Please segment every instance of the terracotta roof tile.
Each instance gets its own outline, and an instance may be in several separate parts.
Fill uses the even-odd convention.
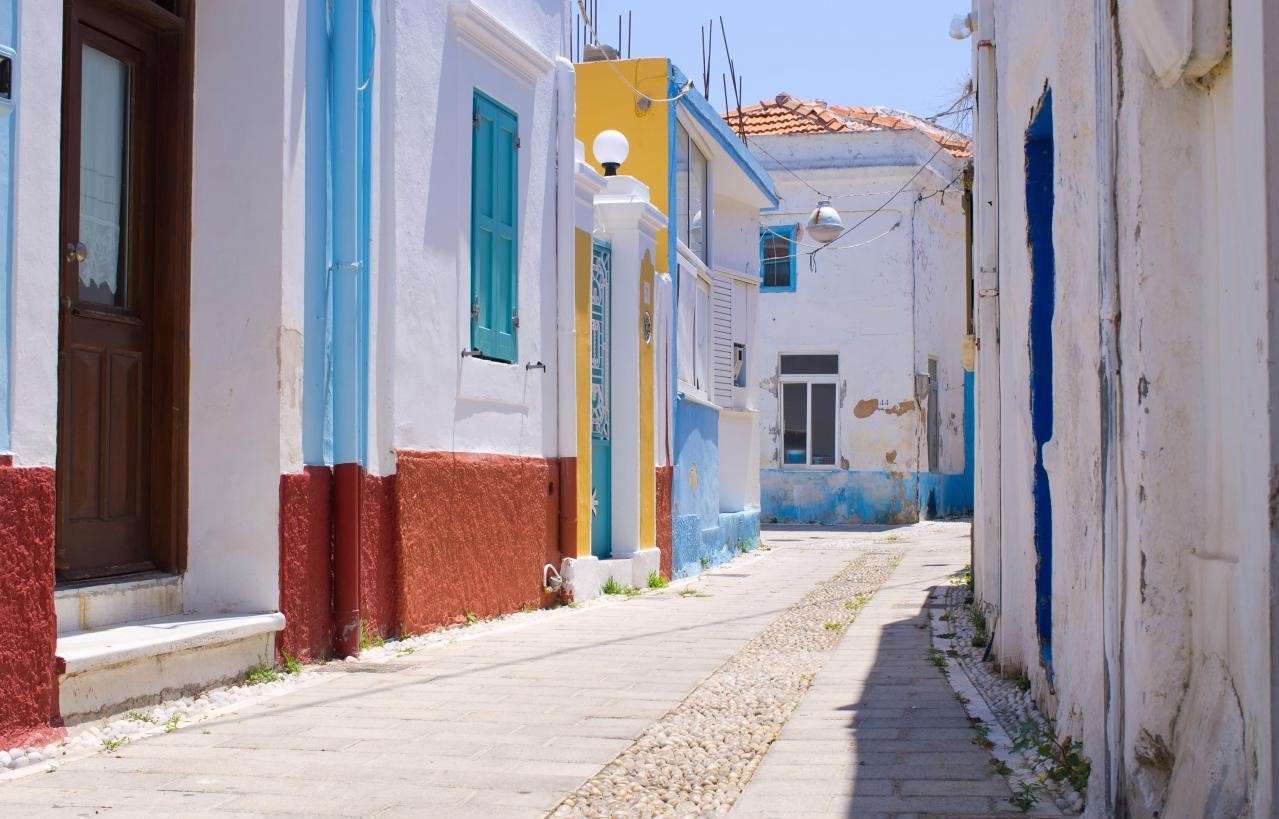
[[[963,135],[907,113],[884,108],[831,105],[822,100],[809,101],[797,99],[784,92],[771,101],[764,101],[742,108],[740,118],[736,110],[725,113],[722,117],[733,130],[744,130],[747,136],[863,132],[890,130],[918,130],[940,145],[954,156],[964,158],[971,157],[971,141]]]

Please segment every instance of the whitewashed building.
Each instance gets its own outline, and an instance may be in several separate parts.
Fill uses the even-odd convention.
[[[972,504],[970,462],[971,362],[965,359],[969,292],[966,231],[968,142],[964,137],[903,113],[801,100],[784,93],[724,117],[732,127],[745,133],[758,159],[771,173],[782,203],[763,212],[758,256],[750,265],[760,278],[757,357],[753,365],[759,378],[761,513],[766,521],[790,523],[884,523],[969,513]],[[850,232],[826,248],[804,234],[804,223],[819,203],[828,198]]]
[[[993,655],[1008,674],[1027,673],[1039,708],[1055,719],[1058,736],[1081,740],[1092,771],[1087,814],[1142,817],[1269,817],[1277,814],[1275,717],[1279,712],[1276,570],[1276,497],[1279,293],[1279,6],[1266,0],[1068,0],[1050,3],[979,0],[954,31],[972,36],[976,84],[974,256],[977,273],[977,443],[974,560],[977,599],[993,628]]]

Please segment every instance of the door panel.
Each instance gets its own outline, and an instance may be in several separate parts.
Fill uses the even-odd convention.
[[[154,254],[153,138],[155,37],[144,28],[88,2],[70,3],[65,29],[62,170],[62,238],[60,372],[57,569],[64,580],[108,576],[156,567],[150,532],[151,447]]]
[[[610,356],[611,316],[611,249],[607,244],[596,242],[593,247],[591,279],[591,325],[590,329],[591,371],[590,393],[591,407],[591,535],[592,555],[602,558],[611,557],[611,379]]]

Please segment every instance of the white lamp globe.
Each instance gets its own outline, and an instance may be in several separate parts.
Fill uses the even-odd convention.
[[[606,176],[615,176],[619,167],[626,161],[629,153],[629,143],[625,136],[617,130],[608,129],[599,133],[593,141],[592,150],[596,159],[604,169]]]
[[[823,244],[828,244],[838,238],[844,231],[844,227],[838,212],[831,204],[830,200],[822,199],[812,213],[806,223],[807,233],[813,239]]]

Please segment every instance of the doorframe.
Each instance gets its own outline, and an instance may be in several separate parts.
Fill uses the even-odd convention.
[[[156,37],[154,76],[164,79],[155,83],[152,191],[152,343],[150,420],[151,496],[150,550],[158,570],[178,574],[186,572],[187,551],[191,229],[193,153],[194,25],[196,0],[171,0],[172,11],[150,0],[63,0],[63,90],[59,152],[63,150],[71,123],[80,121],[69,114],[65,76],[69,68],[74,24],[85,10],[119,17],[149,29]],[[59,443],[65,415],[63,373],[59,365],[57,423]],[[57,351],[61,357],[64,327],[60,317]],[[65,187],[59,209],[65,208]],[[62,515],[58,512],[59,540]]]

